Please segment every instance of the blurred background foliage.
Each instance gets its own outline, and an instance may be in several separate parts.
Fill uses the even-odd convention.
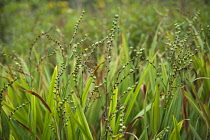
[[[198,9],[201,10],[201,15],[200,19],[204,25],[210,23],[209,14],[210,8],[208,0],[152,0],[154,1],[146,0],[103,0],[105,1],[97,0],[68,0],[64,1],[54,0],[1,0],[0,5],[0,45],[2,49],[11,51],[11,48],[18,53],[22,52],[23,48],[27,49],[36,36],[43,32],[47,31],[53,26],[53,35],[66,46],[70,40],[73,30],[75,24],[81,14],[82,8],[86,10],[85,16],[81,23],[76,40],[82,39],[87,32],[90,40],[97,40],[106,34],[106,29],[112,24],[108,21],[111,21],[115,14],[119,14],[120,18],[120,29],[126,29],[126,36],[128,40],[128,45],[131,47],[135,47],[144,42],[148,45],[150,45],[151,41],[160,22],[166,22],[165,26],[165,30],[173,28],[174,20],[179,20],[177,9],[179,9],[193,15]]]
[[[88,34],[87,40],[83,44],[84,47],[88,47],[91,43],[102,39],[108,34],[115,14],[119,15],[119,33],[116,37],[117,42],[116,51],[121,51],[122,47],[118,47],[122,44],[131,50],[136,48],[140,49],[145,47],[146,51],[150,51],[150,46],[157,46],[159,54],[163,55],[159,52],[167,49],[164,42],[167,37],[174,36],[175,28],[174,23],[180,23],[183,25],[186,20],[181,11],[190,16],[194,16],[199,9],[200,11],[198,22],[195,26],[200,26],[200,22],[205,27],[210,23],[209,12],[210,12],[210,8],[208,0],[126,0],[70,0],[66,1],[50,0],[0,0],[0,47],[1,51],[12,56],[16,53],[22,58],[28,58],[31,45],[41,33],[50,31],[49,34],[61,43],[62,47],[68,46],[71,40],[75,25],[81,15],[83,7],[86,12],[79,26],[73,43],[80,41]],[[40,41],[42,37],[35,46],[35,49],[40,57],[45,55],[43,53],[50,54],[53,50],[55,43],[44,38],[44,41]],[[200,69],[201,77],[205,77],[206,73],[208,72],[208,68],[203,66],[198,63],[196,67]],[[202,98],[203,102],[206,97],[209,90],[208,82],[204,83],[206,90]],[[205,127],[203,123],[199,123],[197,130],[203,133],[201,127]],[[204,62],[208,62],[205,54],[204,53],[202,60]],[[13,61],[2,59],[0,55],[0,60],[8,63]],[[56,60],[49,58],[50,63],[56,63]],[[181,26],[183,31],[187,31],[187,26]],[[97,54],[94,56],[98,60],[102,60],[97,56],[102,56]],[[148,80],[149,86],[154,87],[150,82]],[[104,53],[100,50],[95,53]],[[153,41],[158,44],[153,45]],[[53,66],[49,71],[53,71]],[[122,39],[125,39],[124,45]],[[155,89],[151,88],[149,92]],[[153,97],[148,97],[149,99],[153,99]],[[140,108],[136,108],[136,110],[140,110]],[[193,121],[197,124],[197,120]],[[198,84],[199,87],[202,84]],[[149,54],[148,52],[144,54]],[[151,79],[152,82],[153,77]]]

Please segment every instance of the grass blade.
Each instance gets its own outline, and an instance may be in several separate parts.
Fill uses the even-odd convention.
[[[39,99],[44,105],[48,110],[51,114],[52,112],[50,108],[43,98],[37,93],[33,91],[22,90],[33,95]]]
[[[174,116],[173,115],[174,128],[171,134],[170,135],[169,140],[181,140],[180,136],[180,132],[182,125],[184,121],[185,120],[182,121],[177,124],[177,122]]]
[[[158,85],[156,85],[155,90],[155,95],[154,100],[152,104],[151,117],[150,119],[151,121],[152,130],[153,136],[156,134],[159,128],[160,122],[160,106],[159,108],[160,104],[160,100],[159,97],[160,97],[158,89]]]
[[[86,84],[86,86],[82,95],[82,99],[81,103],[83,103],[81,105],[83,109],[84,109],[86,101],[87,101],[88,92],[90,88],[93,78],[92,75],[88,80]]]
[[[75,104],[76,108],[77,106],[76,111],[76,112],[74,115],[72,112],[72,116],[75,121],[79,127],[82,132],[83,135],[85,139],[92,140],[93,140],[93,138],[91,132],[89,128],[89,126],[86,119],[85,115],[78,99],[76,95],[75,94],[71,95],[73,96],[73,100]]]
[[[112,97],[112,99],[110,103],[110,106],[108,115],[111,116],[110,125],[114,132],[118,131],[116,130],[117,128],[115,123],[116,119],[116,114],[115,113],[117,105],[118,92],[118,88],[116,88],[113,92],[111,99]]]
[[[50,84],[48,93],[47,98],[47,100],[48,98],[47,103],[49,107],[54,108],[54,102],[53,104],[54,98],[54,94],[53,92],[56,80],[57,74],[58,74],[58,70],[57,66],[56,66],[53,73]],[[44,123],[43,121],[44,125],[43,132],[41,139],[50,139],[51,133],[49,125],[51,121],[51,117],[49,113],[48,112],[45,114]]]

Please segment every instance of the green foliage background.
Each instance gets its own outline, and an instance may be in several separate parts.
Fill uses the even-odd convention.
[[[98,0],[71,1],[23,0],[2,0],[0,4],[0,47],[1,51],[0,58],[0,81],[1,123],[0,130],[2,139],[125,139],[168,139],[172,140],[179,139],[209,139],[210,135],[210,112],[209,108],[210,100],[210,39],[210,20],[209,16],[210,8],[208,1],[191,0],[182,0],[178,1],[168,0],[141,1],[133,0],[108,0],[104,1]]]

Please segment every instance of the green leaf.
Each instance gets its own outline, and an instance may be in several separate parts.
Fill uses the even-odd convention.
[[[21,113],[18,111],[16,111],[13,116],[13,119],[14,117],[17,121],[18,120],[24,124],[28,123],[27,122],[27,117],[24,117],[28,115],[26,114]],[[14,111],[15,108],[11,106],[8,102],[3,101],[2,103],[3,105],[3,109],[8,116],[9,114],[9,113]]]
[[[147,104],[146,101],[147,95],[145,96],[144,105],[144,116],[143,120],[144,124],[143,122],[143,127],[145,131],[144,137],[145,135],[144,139],[147,140],[148,140],[148,137],[147,124],[148,123],[147,118],[146,108]]]
[[[160,29],[162,22],[160,22],[156,30],[155,35],[153,39],[149,53],[149,55],[150,59],[153,55],[154,57],[155,49],[156,48],[158,41],[157,43],[158,37],[158,33]]]
[[[194,100],[193,100],[191,96],[190,98],[190,96],[185,90],[184,93],[185,96],[188,100],[191,105],[198,114],[205,120],[205,119],[201,111]]]
[[[111,117],[112,119],[110,121],[110,125],[114,132],[115,132],[118,130],[115,131],[116,127],[117,128],[115,123],[116,119],[116,114],[115,113],[117,105],[118,90],[118,88],[116,88],[113,92],[113,93],[111,97],[112,99],[110,103],[109,114],[108,112],[109,116],[112,114],[113,114],[115,115]]]
[[[156,85],[155,90],[155,97],[152,105],[151,116],[151,120],[152,130],[153,136],[156,134],[159,128],[160,120],[160,109],[159,104],[160,106],[160,101],[159,97],[160,97],[158,89],[158,85]]]
[[[177,124],[177,121],[173,115],[173,118],[174,128],[171,134],[170,135],[169,140],[181,140],[180,136],[180,132],[182,125],[184,121],[184,120],[180,122]]]
[[[118,135],[113,135],[112,138],[112,140],[117,140],[121,139],[124,135],[125,134],[116,134]]]
[[[195,136],[196,140],[202,140],[202,139],[197,132],[194,127],[190,124],[190,128],[192,132],[193,135]]]
[[[92,140],[93,140],[93,139],[89,126],[84,113],[83,110],[83,109],[80,104],[79,100],[76,95],[77,94],[72,94],[72,96],[74,103],[76,107],[76,111],[75,115],[74,113],[71,113],[72,116],[70,117],[73,117],[74,121],[75,121],[82,132],[83,135],[85,139]]]
[[[74,120],[74,118],[70,117],[67,123],[67,128],[66,126],[67,130],[66,133],[67,131],[67,139],[72,139],[72,140],[76,139],[76,134],[77,136],[76,130],[77,124]],[[72,112],[71,108],[69,104],[65,102],[66,112],[69,114],[73,113]]]
[[[48,101],[47,99],[47,103],[50,108],[54,108],[54,94],[53,92],[56,80],[56,79],[58,72],[58,67],[56,66],[53,73],[50,84],[49,91],[47,97]],[[49,125],[51,121],[51,116],[49,112],[46,112],[44,120],[44,126],[42,135],[41,139],[50,139],[51,135],[51,133]]]
[[[92,84],[93,77],[91,77],[93,76],[89,77],[88,81],[87,81],[85,89],[82,95],[82,105],[81,105],[83,109],[84,109],[86,101],[88,96],[88,92],[90,88],[91,82]]]
[[[140,91],[140,88],[144,81],[146,76],[147,76],[148,73],[151,67],[151,63],[150,65],[149,63],[145,71],[144,70],[144,74],[142,75],[140,80],[136,88],[134,94],[132,89],[129,93],[130,94],[133,96],[128,96],[125,101],[124,104],[128,104],[127,110],[125,116],[125,122],[127,122],[129,116],[132,110],[133,106]],[[152,57],[151,61],[153,61],[155,58],[157,54],[157,53]],[[134,119],[137,117],[138,117],[137,115]],[[129,101],[129,105],[128,103]]]
[[[51,109],[50,108],[42,97],[37,93],[33,91],[29,91],[25,90],[24,91],[33,95],[39,99],[44,105],[46,107],[51,114]]]
[[[9,140],[10,130],[9,124],[8,121],[9,121],[4,111],[2,109],[1,111],[1,125],[2,129],[1,127],[2,131],[2,138],[6,140]]]
[[[36,106],[37,102],[36,101],[36,96],[31,96],[31,104],[30,102],[31,107],[30,120],[30,126],[32,130],[33,138],[34,140],[36,137],[36,128],[37,124],[36,126],[37,120],[37,115],[36,110],[37,112]]]
[[[126,36],[126,32],[125,27],[121,28],[124,29],[122,31],[121,38],[122,36],[122,41],[123,53],[123,57],[125,62],[128,62],[130,58],[129,57],[128,44]]]
[[[136,118],[144,115],[144,109],[140,111],[134,118],[135,119]],[[152,107],[152,103],[149,104],[145,107],[146,111],[146,112],[150,110]]]

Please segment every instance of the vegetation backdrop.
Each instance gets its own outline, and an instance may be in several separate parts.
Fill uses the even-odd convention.
[[[182,139],[199,140],[210,139],[210,54],[210,21],[209,17],[210,7],[207,0],[185,0],[175,1],[171,0],[137,1],[122,0],[118,1],[110,0],[102,1],[98,0],[62,1],[54,0],[50,1],[44,0],[1,0],[0,5],[0,114],[0,140],[15,139],[21,140],[32,139],[49,140],[47,139],[70,140],[102,139],[109,140],[125,139],[132,140],[136,139],[153,140],[177,140]]]

